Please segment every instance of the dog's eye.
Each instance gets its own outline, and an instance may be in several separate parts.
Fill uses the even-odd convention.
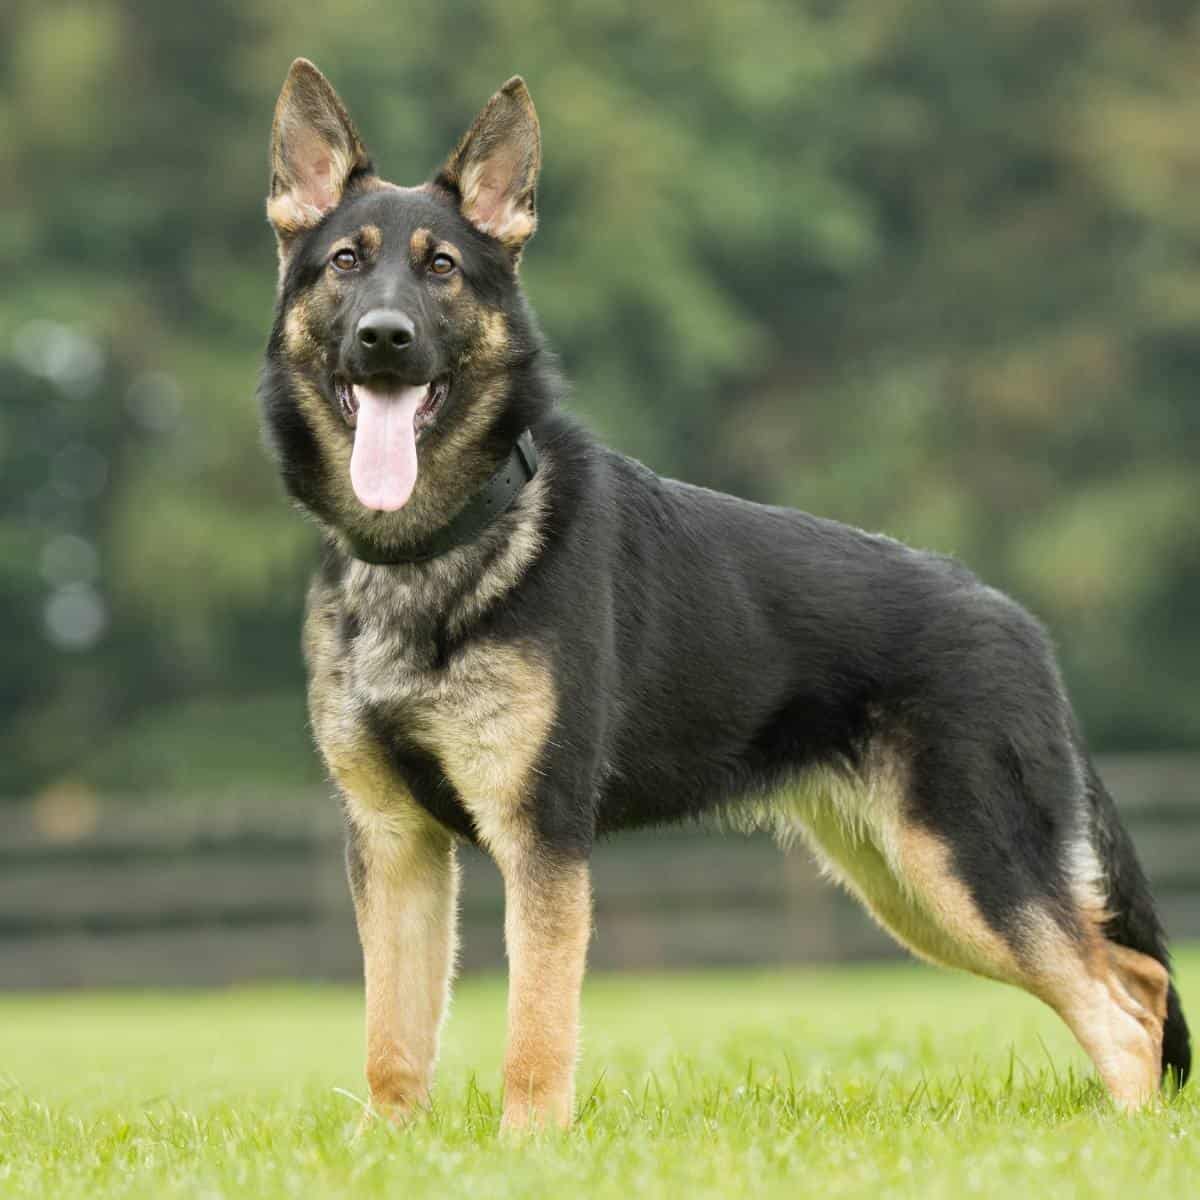
[[[447,275],[455,269],[455,263],[453,258],[447,254],[443,253],[439,253],[434,255],[430,262],[430,271],[437,275]]]
[[[343,271],[353,270],[359,263],[358,257],[354,250],[346,248],[338,251],[331,259],[332,264],[336,270]]]

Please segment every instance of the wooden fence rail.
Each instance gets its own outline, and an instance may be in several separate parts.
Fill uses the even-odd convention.
[[[360,958],[342,866],[341,829],[336,805],[325,795],[120,802],[71,794],[0,806],[0,988],[204,984],[275,978],[355,978]],[[626,836],[600,846],[593,861],[597,930],[590,961],[601,967],[788,962],[895,954],[895,949],[846,896],[821,882],[802,848],[782,854],[767,837],[724,836],[687,829]],[[1106,760],[1101,769],[1121,805],[1175,938],[1200,937],[1200,756],[1141,756]],[[502,961],[502,894],[497,871],[483,856],[464,851],[463,969],[499,966]]]

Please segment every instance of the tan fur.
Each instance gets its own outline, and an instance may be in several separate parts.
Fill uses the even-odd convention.
[[[1163,1029],[1166,1013],[1168,977],[1164,966],[1147,956],[1106,941],[1099,926],[1085,927],[1083,940],[1068,936],[1048,914],[1031,912],[1025,917],[1031,932],[1026,955],[1028,970],[1025,986],[1058,1012],[1095,1064],[1098,1072],[1117,1104],[1130,1111],[1143,1106],[1157,1095],[1160,1081]]]
[[[1168,977],[1164,967],[1148,956],[1114,945],[1103,936],[1104,907],[1092,889],[1074,913],[1077,928],[1064,929],[1060,919],[1047,910],[1032,904],[1014,920],[1015,947],[991,929],[954,869],[948,847],[931,833],[910,826],[902,833],[902,864],[913,892],[958,947],[958,956],[940,956],[942,961],[1020,986],[1045,1001],[1061,1016],[1090,1057],[1117,1104],[1134,1110],[1158,1094]]]
[[[339,97],[312,63],[298,58],[289,71],[276,105],[272,131],[272,183],[267,205],[267,215],[278,236],[281,264],[295,235],[314,226],[339,202],[351,173],[368,165],[367,154]]]
[[[434,694],[418,707],[415,722],[419,738],[434,752],[475,824],[481,842],[501,867],[520,858],[519,843],[531,825],[528,803],[535,769],[554,719],[556,699],[553,677],[538,652],[530,648],[483,642],[452,662]]]
[[[462,214],[483,232],[499,239],[516,255],[536,229],[534,190],[541,160],[540,128],[530,95],[522,79],[513,77],[489,101],[442,169],[442,176],[459,189]]]
[[[777,834],[787,841],[799,831],[812,846],[826,873],[848,888],[883,927],[921,958],[1012,982],[1017,975],[1011,950],[977,913],[967,891],[950,870],[946,847],[905,817],[908,765],[903,747],[878,742],[870,748],[858,773],[820,767],[806,774],[784,799],[767,809]]]
[[[911,823],[902,823],[898,834],[899,862],[910,904],[921,912],[924,925],[930,935],[921,948],[927,957],[941,963],[1007,982],[1020,983],[1023,973],[1013,948],[987,922],[956,870],[948,845],[926,829]]]
[[[350,818],[358,828],[365,878],[362,897],[356,901],[356,916],[364,958],[366,1026],[366,1076],[374,1107],[396,1120],[428,1102],[437,1055],[440,1027],[447,1003],[456,949],[456,914],[459,874],[451,835],[426,816],[423,826],[399,832],[397,826],[415,826],[415,802],[405,794],[389,793],[384,811],[372,808],[354,792],[347,793]],[[410,810],[398,820],[398,809]]]
[[[1166,1011],[1167,974],[1162,965],[1144,955],[1114,945],[1105,939],[1094,913],[1080,907],[1076,915],[1081,929],[1068,932],[1050,912],[1031,905],[1014,921],[1017,943],[1012,946],[990,927],[955,871],[948,847],[930,833],[910,826],[901,834],[903,870],[916,904],[924,908],[945,938],[940,945],[924,945],[927,957],[1020,986],[1045,1001],[1058,1012],[1094,1063],[1102,1080],[1119,1106],[1133,1110],[1155,1097],[1159,1087],[1163,1023]],[[954,948],[946,953],[946,938]]]
[[[481,842],[501,866],[521,860],[521,839],[529,827],[528,799],[557,705],[552,675],[540,652],[529,646],[482,640],[472,643],[439,669],[424,670],[414,661],[404,670],[397,658],[398,647],[377,641],[377,635],[387,638],[386,630],[368,623],[363,626],[343,667],[347,681],[333,707],[346,726],[339,735],[355,745],[360,737],[357,703],[366,702],[389,708],[402,707],[412,738],[435,756],[473,820]],[[345,695],[347,684],[355,696],[350,700]]]
[[[505,935],[509,964],[508,1041],[504,1070],[504,1127],[513,1130],[570,1123],[573,1111],[575,1070],[578,1051],[580,997],[591,925],[590,881],[586,862],[557,865],[510,859],[505,871],[506,905]]]
[[[419,226],[410,236],[409,257],[414,270],[421,269],[435,252],[448,254],[457,264],[462,262],[462,250],[453,243],[437,238],[431,230]],[[439,279],[438,286],[433,294],[436,302],[443,306],[452,306],[463,297],[464,288],[462,271],[455,271]]]
[[[463,212],[481,231],[507,243],[519,245],[527,240],[536,229],[536,217],[519,198],[510,194],[510,181],[523,167],[517,150],[491,156],[487,161],[476,161],[468,165],[462,176]]]
[[[378,226],[372,225],[363,225],[359,231],[358,238],[360,247],[367,256],[374,257],[380,251],[383,241],[382,232]]]
[[[521,497],[521,512],[501,553],[490,562],[488,571],[479,578],[475,587],[460,595],[455,601],[447,616],[447,627],[453,631],[465,629],[501,600],[503,596],[518,584],[527,566],[536,556],[542,545],[542,523],[553,472],[552,460],[543,455],[538,474],[523,489]]]
[[[347,702],[336,637],[338,608],[335,597],[317,584],[308,594],[302,638],[303,653],[308,674],[308,708],[315,741],[335,781],[344,777],[353,790],[365,795],[384,795],[394,784],[393,776],[378,750],[365,737],[353,706]]]
[[[470,348],[462,361],[463,367],[484,375],[493,374],[506,358],[509,345],[509,334],[507,320],[504,313],[498,310],[481,309],[478,314],[477,332],[472,339]]]
[[[410,259],[414,265],[422,262],[429,253],[431,247],[435,241],[434,235],[428,228],[418,227],[412,231],[409,245]]]
[[[355,567],[341,595],[318,583],[311,591],[305,637],[313,728],[359,838],[367,883],[356,905],[367,980],[368,1080],[376,1105],[397,1116],[408,1113],[427,1098],[453,953],[453,912],[457,878],[449,836],[413,801],[362,726],[363,704],[403,709],[411,735],[437,758],[475,823],[480,840],[501,866],[507,888],[506,929],[512,971],[506,1121],[510,1126],[569,1121],[579,1002],[590,920],[586,865],[551,868],[531,848],[529,799],[558,704],[551,670],[540,650],[524,644],[478,641],[435,669],[407,651],[386,614],[405,598],[385,568]],[[502,579],[522,569],[520,525],[505,554],[485,575],[493,592],[503,588]],[[342,605],[359,614],[360,629],[347,653],[336,632]]]
[[[1167,996],[1169,980],[1166,970],[1159,962],[1137,951],[1110,943],[1106,943],[1112,971],[1129,997],[1159,1023],[1165,1022],[1167,1011]]]
[[[354,234],[341,237],[330,243],[324,250],[326,259],[331,259],[342,250],[354,250],[362,262],[368,262],[378,255],[383,243],[382,231],[376,225],[363,225]],[[344,277],[334,272],[323,281],[324,288],[337,296],[342,290],[340,283]]]
[[[353,443],[346,439],[343,430],[345,423],[330,401],[310,378],[292,370],[292,390],[298,407],[316,436],[328,473],[328,489],[330,500],[340,507],[348,508],[357,503],[350,477],[350,461]]]
[[[1080,1041],[1118,1105],[1138,1108],[1157,1093],[1168,980],[1166,970],[1152,958],[1110,943],[1102,933],[1107,913],[1094,851],[1083,841],[1071,855],[1077,905],[1072,929],[1064,929],[1060,918],[1034,905],[1015,915],[1009,937],[990,926],[956,869],[948,843],[907,816],[907,763],[902,746],[874,745],[858,772],[815,769],[772,802],[757,801],[737,813],[737,825],[772,828],[785,842],[800,833],[811,843],[826,872],[849,888],[883,927],[921,958],[1023,987],[1055,1009]]]
[[[305,368],[309,372],[324,370],[327,364],[327,352],[322,340],[315,335],[314,327],[315,293],[310,293],[294,302],[287,312],[284,322],[284,340],[294,378],[300,378],[307,382],[307,377],[299,375],[299,368]]]
[[[392,1118],[401,1118],[427,1102],[455,957],[458,872],[452,837],[418,805],[384,759],[376,743],[365,736],[358,715],[343,686],[333,632],[337,612],[318,590],[310,601],[304,641],[310,676],[309,707],[316,741],[343,798],[363,869],[362,887],[355,894],[356,919],[363,951],[366,998],[367,1081],[375,1107]]]

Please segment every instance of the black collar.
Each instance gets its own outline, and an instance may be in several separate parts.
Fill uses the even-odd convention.
[[[530,432],[527,428],[517,439],[507,458],[485,484],[450,521],[417,545],[404,551],[386,552],[376,542],[342,531],[355,559],[374,565],[398,565],[427,561],[474,540],[490,523],[510,508],[525,485],[534,478],[538,469],[538,455]]]

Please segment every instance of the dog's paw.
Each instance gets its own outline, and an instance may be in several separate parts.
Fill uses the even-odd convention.
[[[369,1130],[377,1128],[407,1129],[427,1111],[427,1104],[414,1102],[392,1103],[373,1101],[364,1106],[351,1140],[357,1141],[366,1135]]]

